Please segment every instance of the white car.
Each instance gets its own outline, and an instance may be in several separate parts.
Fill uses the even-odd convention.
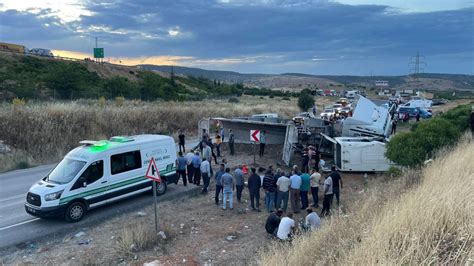
[[[176,158],[176,146],[172,137],[160,135],[138,135],[127,137],[114,137],[109,140],[95,141],[82,141],[80,146],[69,152],[64,158],[48,175],[32,186],[27,194],[25,206],[26,212],[37,217],[59,216],[70,222],[76,222],[82,219],[87,210],[150,190],[152,186],[152,180],[145,177],[147,169],[152,157],[156,162],[156,166],[162,178],[161,182],[157,184],[157,195],[165,194],[167,187],[167,183],[175,183],[177,179],[175,162]]]
[[[335,112],[333,108],[326,108],[320,115],[321,119],[329,120],[333,117],[335,116]]]
[[[332,107],[332,108],[335,112],[336,113],[340,113],[343,107],[343,105],[341,104],[334,104]]]

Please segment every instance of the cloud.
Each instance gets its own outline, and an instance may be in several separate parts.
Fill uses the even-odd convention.
[[[427,71],[449,72],[454,69],[464,69],[464,73],[471,72],[473,59],[472,18],[473,8],[448,10],[438,7],[436,12],[405,12],[401,6],[389,6],[387,1],[380,2],[364,0],[350,5],[334,1],[318,0],[254,0],[250,1],[236,0],[205,0],[201,1],[179,0],[138,0],[130,1],[83,2],[82,8],[88,12],[73,22],[65,22],[49,13],[55,14],[53,10],[7,11],[0,12],[0,29],[3,36],[15,41],[53,45],[55,49],[84,51],[92,51],[95,36],[99,38],[99,46],[104,47],[106,57],[121,58],[128,62],[140,62],[149,56],[153,62],[169,61],[185,65],[212,67],[238,71],[297,72],[329,74],[333,73],[354,74],[370,72],[371,67],[387,74],[404,74],[408,72],[407,61],[418,50],[425,55],[428,62]],[[443,62],[452,64],[450,57],[459,60],[456,68],[449,65],[443,66]],[[467,56],[463,58],[456,56],[462,53]]]

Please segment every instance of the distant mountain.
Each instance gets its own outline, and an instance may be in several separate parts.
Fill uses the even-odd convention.
[[[248,86],[252,86],[279,89],[293,89],[298,90],[306,88],[319,88],[323,89],[337,87],[347,88],[359,86],[369,88],[375,86],[375,81],[380,80],[385,80],[389,82],[390,88],[399,89],[411,88],[429,90],[459,90],[474,91],[474,75],[426,73],[420,74],[415,77],[414,75],[394,76],[358,76],[336,75],[314,75],[299,73],[267,74],[246,74],[230,71],[208,70],[203,69],[177,66],[173,66],[173,70],[175,74],[188,76],[203,77],[213,80],[217,80],[228,83],[242,83]],[[152,70],[163,72],[171,72],[171,66],[140,65],[143,69]]]

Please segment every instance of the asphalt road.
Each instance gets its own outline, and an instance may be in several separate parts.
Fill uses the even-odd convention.
[[[28,215],[25,210],[24,206],[26,195],[30,187],[36,182],[48,174],[55,164],[50,164],[22,170],[17,170],[0,174],[0,248],[3,248],[44,237],[57,234],[58,235],[71,233],[98,223],[103,221],[115,215],[136,210],[141,207],[152,203],[152,198],[151,193],[147,193],[101,207],[94,209],[87,213],[83,220],[77,223],[71,224],[59,219],[41,219]],[[184,187],[181,185],[170,184],[166,194],[158,198],[158,201],[172,200],[178,197],[194,193],[193,186]],[[189,147],[197,145],[197,141],[190,141]]]

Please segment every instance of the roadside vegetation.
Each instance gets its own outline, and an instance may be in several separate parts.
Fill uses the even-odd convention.
[[[340,213],[332,216],[321,229],[307,236],[298,238],[289,246],[278,242],[261,252],[258,263],[265,265],[344,265],[348,264],[363,265],[398,265],[437,264],[460,265],[472,262],[474,238],[472,227],[474,216],[473,172],[474,144],[471,137],[466,135],[452,150],[443,149],[432,163],[422,170],[406,170],[401,177],[387,177],[370,182],[363,192],[343,201],[350,202],[346,207],[349,211],[345,214]]]
[[[398,165],[412,167],[421,165],[424,161],[433,157],[435,152],[439,149],[446,146],[451,146],[456,143],[464,131],[468,129],[469,125],[469,117],[471,110],[471,104],[466,105],[462,105],[450,110],[443,114],[435,118],[423,121],[413,125],[410,132],[403,132],[393,136],[387,144],[387,149],[386,156]]]
[[[8,155],[0,155],[0,171],[5,171],[17,168],[19,163],[24,164],[48,163],[57,161],[71,149],[77,146],[79,141],[86,139],[107,139],[114,135],[129,135],[146,133],[175,135],[178,129],[182,129],[189,138],[197,134],[197,124],[200,119],[207,117],[235,117],[271,111],[276,112],[285,117],[290,118],[298,111],[295,100],[289,101],[284,105],[277,104],[282,100],[277,98],[257,99],[247,96],[241,96],[237,102],[231,102],[219,100],[208,100],[197,102],[149,102],[137,100],[129,101],[118,99],[113,101],[101,100],[82,100],[70,102],[11,104],[0,105],[0,129],[0,138],[15,151]]]

